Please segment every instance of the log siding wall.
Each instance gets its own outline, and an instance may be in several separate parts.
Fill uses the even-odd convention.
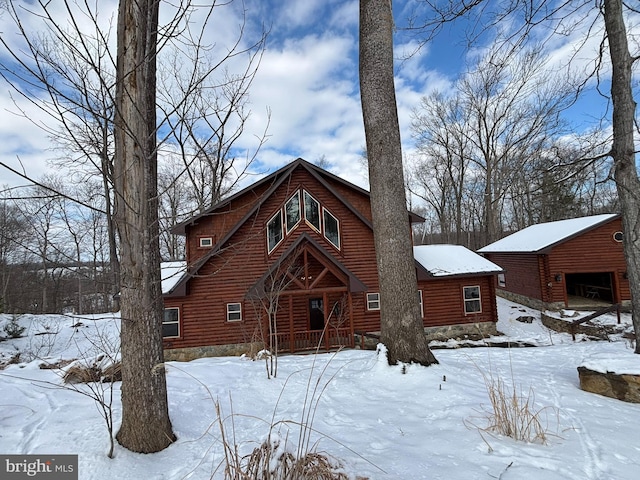
[[[344,203],[304,168],[296,168],[282,185],[268,197],[264,198],[272,184],[264,184],[237,197],[221,208],[185,228],[187,236],[187,261],[191,264],[211,251],[198,245],[200,236],[212,236],[215,243],[230,233],[258,202],[263,202],[251,217],[235,231],[220,253],[210,258],[188,282],[185,297],[165,297],[165,308],[180,308],[180,337],[165,339],[165,348],[185,348],[255,342],[265,337],[267,327],[264,315],[259,306],[247,299],[247,292],[264,274],[273,263],[303,234],[307,234],[367,287],[368,292],[379,292],[375,253],[372,230]],[[422,286],[425,303],[425,326],[488,321],[496,321],[495,296],[491,294],[493,276],[483,278],[434,280]],[[283,240],[271,253],[267,252],[266,223],[297,190],[306,190],[340,222],[340,249],[336,249],[324,236],[302,220]],[[298,330],[307,330],[309,326],[309,298],[324,298],[327,310],[347,292],[348,280],[342,272],[331,270],[318,284],[315,291],[299,291],[299,286],[291,285],[281,298],[278,314],[278,330],[289,329],[291,324]],[[349,299],[354,331],[380,331],[380,312],[366,310],[366,292],[351,292]],[[371,220],[369,198],[357,189],[350,189],[329,177],[326,182],[365,219]],[[465,315],[461,288],[466,285],[481,285],[482,314]],[[241,303],[243,321],[226,322],[227,303]],[[325,268],[315,260],[311,267],[315,273]]]
[[[567,304],[566,275],[578,273],[612,273],[614,302],[630,301],[629,281],[625,278],[626,266],[622,243],[614,241],[613,234],[622,230],[621,220],[616,218],[611,221],[554,246],[544,253],[495,253],[485,254],[486,258],[504,269],[506,285],[497,289],[513,293],[550,304]]]

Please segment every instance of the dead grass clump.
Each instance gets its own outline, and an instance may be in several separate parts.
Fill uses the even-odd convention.
[[[119,382],[122,381],[121,363],[119,361],[108,366],[103,370],[102,375],[102,382],[105,383]]]
[[[121,362],[109,363],[104,367],[104,356],[99,356],[96,360],[88,364],[85,362],[77,361],[67,368],[63,376],[63,383],[68,384],[87,383],[96,382],[111,383],[121,381]]]
[[[556,407],[536,407],[534,390],[530,388],[526,394],[521,393],[513,382],[509,385],[501,378],[482,372],[485,384],[490,401],[490,407],[483,406],[481,413],[487,422],[487,427],[479,427],[472,422],[468,423],[479,431],[511,437],[517,441],[533,443],[547,444],[551,436],[558,436],[559,413]],[[492,451],[491,447],[483,435],[483,439]]]
[[[82,383],[99,382],[101,378],[101,373],[100,369],[94,366],[85,366],[77,364],[67,369],[63,377],[63,382],[66,384],[73,384]]]
[[[63,368],[75,361],[76,360],[59,360],[59,361],[52,363],[46,362],[48,363],[42,363],[39,365],[39,369],[46,370],[54,370]]]
[[[304,454],[301,458],[297,458],[293,453],[280,449],[280,440],[272,441],[267,440],[253,450],[251,454],[244,458],[241,463],[242,469],[241,476],[230,476],[226,478],[245,478],[255,480],[296,480],[300,479],[311,480],[349,480],[348,476],[340,470],[342,466],[338,461],[327,454],[312,451]]]
[[[5,361],[0,361],[0,370],[4,370],[6,366],[20,363],[21,352],[18,352]]]

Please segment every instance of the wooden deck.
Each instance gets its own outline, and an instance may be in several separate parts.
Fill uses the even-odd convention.
[[[324,330],[317,330],[297,331],[292,334],[288,331],[271,335],[271,349],[283,353],[292,353],[305,351],[318,350],[327,351],[342,347],[354,348],[354,336],[349,328],[340,328],[338,329],[330,327]]]

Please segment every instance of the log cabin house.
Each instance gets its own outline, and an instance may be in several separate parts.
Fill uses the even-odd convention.
[[[364,334],[380,332],[380,306],[369,192],[301,159],[297,160],[175,227],[173,233],[186,236],[186,261],[183,265],[172,263],[163,267],[163,287],[165,310],[163,329],[165,356],[168,360],[187,360],[198,357],[247,353],[264,348],[287,352],[355,346]],[[463,247],[448,247],[448,255],[467,261],[446,266],[444,251],[428,253],[429,247],[416,247],[416,266],[425,328],[435,328],[442,335],[471,331],[495,332],[497,317],[495,298],[495,277],[502,269]],[[411,213],[407,221],[407,235],[411,235],[411,223],[424,220]]]
[[[630,307],[630,291],[622,242],[622,223],[619,215],[604,214],[533,225],[477,250],[486,258],[502,267],[506,271],[498,276],[498,294],[512,300],[535,308],[555,310],[567,308],[576,309],[591,309],[619,303],[624,307]]]

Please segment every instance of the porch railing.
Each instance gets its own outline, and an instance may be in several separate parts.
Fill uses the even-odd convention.
[[[321,350],[329,350],[341,347],[354,347],[354,341],[350,328],[328,328],[324,331],[318,330],[296,331],[292,335],[290,331],[282,332],[271,335],[271,348],[275,349],[276,344],[279,352],[294,352],[315,350],[319,348]]]

